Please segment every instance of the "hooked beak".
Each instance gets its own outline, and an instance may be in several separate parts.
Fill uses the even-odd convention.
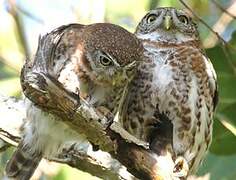
[[[127,70],[134,68],[137,64],[136,60],[135,62],[134,60],[133,62],[129,64],[126,66],[125,67],[126,71]]]
[[[136,68],[134,67],[137,67],[138,63],[138,61],[133,61],[133,62],[129,64],[125,67],[125,71],[124,72],[126,76],[128,82],[129,82],[133,79],[135,72]]]
[[[165,16],[164,23],[164,27],[167,31],[168,30],[171,28],[172,24],[172,20],[171,16],[167,15],[168,16]]]
[[[123,67],[120,67],[120,71],[118,71],[119,75],[118,74],[118,78],[113,79],[112,83],[113,87],[115,84],[119,84],[119,83],[124,81],[124,76],[125,78],[129,83],[131,77],[130,77],[133,73],[133,71],[137,65],[139,63],[136,61],[134,61],[129,64]]]

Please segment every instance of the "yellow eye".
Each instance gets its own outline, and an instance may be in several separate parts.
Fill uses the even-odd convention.
[[[155,21],[157,19],[157,15],[155,14],[150,14],[147,18],[147,23],[151,23]]]
[[[189,21],[188,17],[184,15],[181,15],[178,17],[180,22],[184,23],[186,26],[189,22]]]
[[[113,61],[108,57],[104,54],[102,55],[100,55],[99,59],[100,63],[104,66],[109,66],[113,65]]]

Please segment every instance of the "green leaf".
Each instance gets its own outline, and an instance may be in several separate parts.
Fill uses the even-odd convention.
[[[222,155],[229,155],[236,154],[236,70],[235,66],[236,58],[235,60],[236,54],[231,49],[227,48],[226,51],[218,44],[216,47],[206,50],[208,57],[210,58],[217,73],[219,89],[219,103],[216,114],[216,118],[214,122],[213,138],[212,145],[210,151],[215,154]],[[234,33],[233,37],[230,42],[231,44],[236,43],[236,34]]]
[[[231,39],[229,43],[231,43],[229,44],[235,48],[236,48],[236,31],[234,31],[231,36]]]
[[[229,155],[236,154],[236,136],[230,131],[217,119],[216,118],[214,122],[213,133],[213,138],[212,143],[210,148],[210,152],[215,154],[222,155]]]
[[[225,54],[223,47],[220,46],[222,45],[218,45],[213,48],[207,49],[206,51],[207,55],[211,60],[216,71],[218,75],[219,76],[227,74],[228,75],[234,75],[233,72],[233,67],[232,69],[231,64],[229,64],[227,60],[227,56]]]
[[[225,111],[225,108],[236,103],[236,95],[235,91],[236,89],[236,83],[232,83],[235,82],[236,82],[236,76],[232,75],[228,73],[229,74],[224,73],[226,74],[219,74],[218,77],[219,95],[219,107],[218,111]]]
[[[210,180],[235,180],[236,178],[236,168],[235,164],[236,160],[236,155],[228,156],[219,156],[209,153],[208,154],[205,160],[206,161],[203,161],[202,165],[199,170],[197,174],[198,176],[202,176],[208,173],[210,173]]]
[[[225,124],[221,121],[224,121],[228,123],[232,126],[232,128],[236,129],[236,103],[234,103],[229,106],[221,110],[221,112],[217,113],[217,119],[218,117],[223,124],[223,125]],[[236,132],[231,132],[235,135],[236,133]]]

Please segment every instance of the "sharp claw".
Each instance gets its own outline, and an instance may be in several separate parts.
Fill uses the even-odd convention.
[[[189,170],[189,166],[187,161],[183,156],[182,158],[181,156],[177,158],[175,162],[175,165],[173,171],[175,177],[186,177],[188,174]]]

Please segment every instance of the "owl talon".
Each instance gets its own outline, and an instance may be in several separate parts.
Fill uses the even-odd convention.
[[[185,158],[181,157],[178,157],[175,162],[175,165],[173,171],[175,177],[180,177],[178,178],[182,177],[186,177],[188,175],[189,167],[188,163]]]

